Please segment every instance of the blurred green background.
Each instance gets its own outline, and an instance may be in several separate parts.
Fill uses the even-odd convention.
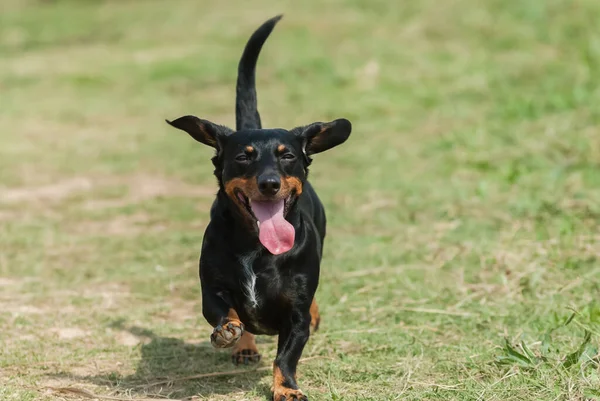
[[[273,338],[260,338],[264,370],[190,380],[188,376],[234,369],[226,352],[215,352],[207,341],[211,327],[202,319],[196,261],[216,186],[208,149],[162,122],[188,113],[233,127],[236,65],[247,38],[263,21],[279,13],[286,14],[260,54],[257,81],[260,112],[266,127],[288,127],[342,117],[353,121],[353,134],[345,145],[315,157],[310,178],[326,206],[330,222],[318,296],[323,319],[320,331],[308,342],[299,371],[300,387],[314,400],[600,400],[599,338],[600,219],[600,2],[593,0],[302,1],[83,0],[60,1],[0,0],[0,398],[10,400],[86,398],[81,394],[59,392],[57,388],[76,387],[105,397],[162,399],[263,400],[268,397],[276,345]]]

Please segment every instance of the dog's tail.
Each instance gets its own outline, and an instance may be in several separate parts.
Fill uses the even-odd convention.
[[[259,54],[263,45],[277,23],[283,16],[279,15],[262,24],[253,34],[248,41],[241,58],[238,67],[238,75],[236,91],[236,130],[249,129],[257,129],[262,128],[260,117],[257,107],[257,99],[255,83],[255,69]]]

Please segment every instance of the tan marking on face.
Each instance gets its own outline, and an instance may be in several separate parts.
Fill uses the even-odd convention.
[[[303,186],[301,180],[296,177],[281,177],[281,187],[279,192],[273,197],[266,197],[260,193],[257,183],[257,177],[248,178],[238,177],[225,182],[225,192],[233,201],[249,225],[254,226],[254,217],[248,211],[245,204],[237,195],[236,190],[240,190],[248,200],[259,200],[268,201],[286,199],[294,192],[297,197],[302,193]]]
[[[286,146],[282,144],[281,144],[277,147],[277,151],[280,153],[282,153],[286,150]]]
[[[250,153],[254,152],[254,147],[250,146],[246,146],[245,148],[246,152]]]
[[[248,199],[261,200],[271,200],[286,199],[294,190],[297,196],[302,193],[302,183],[300,179],[296,177],[291,177],[280,177],[282,185],[280,191],[273,197],[266,198],[265,196],[261,194],[258,188],[256,177],[248,178],[237,177],[232,179],[225,183],[225,191],[230,198],[234,200],[238,206],[245,208],[245,206],[240,199],[236,196],[235,191],[237,189],[241,190]]]
[[[241,190],[245,196],[249,199],[255,199],[261,196],[257,185],[257,181],[256,177],[248,178],[237,177],[230,180],[225,183],[225,191],[227,195],[231,198],[238,207],[244,216],[247,217],[250,222],[251,218],[246,209],[246,205],[239,198],[236,194],[236,189]]]
[[[295,195],[298,196],[302,193],[302,184],[301,180],[296,177],[282,177],[282,188],[280,189],[281,197],[286,198],[290,195],[292,191],[295,191]]]
[[[260,196],[260,193],[258,189],[256,177],[248,178],[236,177],[225,183],[225,191],[234,201],[239,202],[239,204],[243,206],[240,199],[236,196],[235,191],[237,189],[241,190],[248,199],[254,199]]]

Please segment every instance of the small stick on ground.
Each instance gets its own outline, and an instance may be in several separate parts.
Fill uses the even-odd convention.
[[[194,375],[170,379],[152,383],[146,384],[139,387],[153,387],[159,385],[167,384],[184,381],[204,378],[234,375],[257,372],[260,371],[267,371],[273,368],[270,366],[265,366],[252,369],[241,369],[229,371],[214,372]],[[317,359],[332,359],[325,356],[313,356],[301,359],[300,358],[299,364],[310,360]]]
[[[47,389],[57,393],[68,394],[84,398],[91,399],[95,399],[117,401],[132,401],[132,398],[127,398],[95,394],[85,390],[73,387],[44,387]],[[140,399],[135,399],[135,401],[153,401],[162,400],[165,398],[144,398]],[[171,400],[174,401],[185,401],[183,400]]]

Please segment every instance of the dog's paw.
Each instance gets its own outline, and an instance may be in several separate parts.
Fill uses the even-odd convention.
[[[212,345],[216,348],[228,348],[234,346],[238,342],[242,335],[244,331],[244,325],[240,321],[236,320],[231,320],[223,325],[219,325],[215,327],[213,332],[210,337]]]
[[[298,389],[294,389],[288,388],[281,386],[279,386],[274,389],[273,396],[273,401],[308,401],[307,395],[304,395],[302,391]]]
[[[259,362],[261,360],[261,356],[256,349],[244,349],[236,351],[232,354],[232,361],[235,365],[244,364],[246,365]]]

